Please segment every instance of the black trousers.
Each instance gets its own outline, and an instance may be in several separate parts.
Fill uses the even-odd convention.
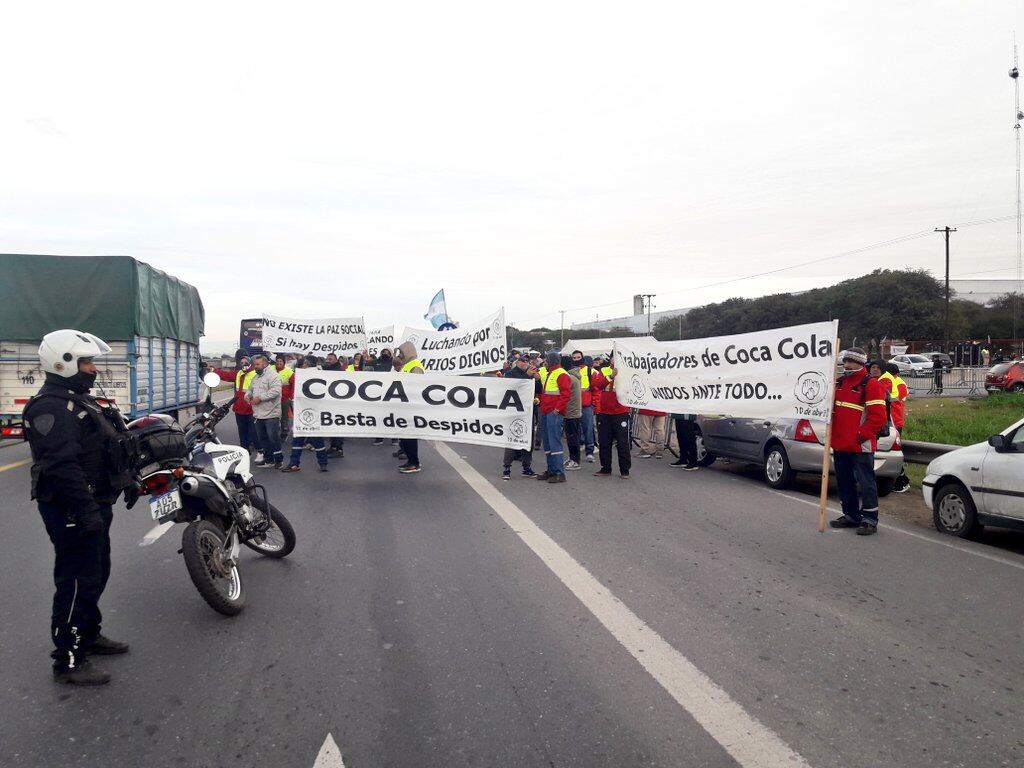
[[[580,444],[581,418],[570,419],[566,418],[563,427],[570,459],[578,464],[581,458],[580,451]]]
[[[691,420],[675,419],[675,425],[681,460],[691,465],[696,465],[698,460],[697,457],[695,422]]]
[[[612,443],[616,442],[619,470],[621,474],[628,474],[631,467],[630,442],[629,435],[629,414],[619,414],[615,415],[601,414],[597,416],[599,456],[602,472],[611,472],[612,466]]]
[[[55,650],[52,655],[57,666],[73,666],[85,657],[80,647],[93,641],[100,632],[102,618],[98,603],[108,581],[111,568],[109,531],[113,515],[111,505],[101,506],[100,513],[103,519],[103,530],[93,533],[83,533],[79,527],[67,527],[72,512],[66,505],[39,501],[38,508],[55,551],[54,578],[55,589],[51,617],[51,637]]]
[[[400,449],[405,453],[408,464],[415,466],[419,466],[418,449],[418,440],[414,439],[400,439],[399,442]]]

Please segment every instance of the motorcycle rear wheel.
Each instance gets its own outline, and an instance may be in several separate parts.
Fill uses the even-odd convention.
[[[284,558],[293,551],[296,543],[296,537],[294,529],[288,520],[273,504],[269,504],[269,512],[271,520],[271,525],[263,542],[258,542],[254,540],[247,540],[243,542],[249,548],[264,556],[276,559]],[[257,507],[262,511],[267,512],[262,502],[254,500]]]
[[[182,551],[190,577],[203,599],[217,612],[229,616],[239,614],[244,607],[245,597],[236,563],[229,567],[223,562],[228,554],[225,550],[225,534],[220,528],[209,521],[200,519],[191,523],[186,527],[182,537]]]

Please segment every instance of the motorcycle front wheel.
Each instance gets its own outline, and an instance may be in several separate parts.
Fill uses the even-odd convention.
[[[224,532],[217,526],[206,520],[197,520],[187,526],[182,537],[182,551],[190,577],[203,599],[216,611],[224,615],[236,615],[244,608],[244,595],[237,564],[228,564],[229,554],[225,548],[226,544]]]
[[[274,505],[269,504],[270,527],[266,532],[262,541],[255,539],[250,539],[243,542],[246,546],[264,556],[277,559],[284,558],[293,551],[296,543],[296,537],[293,527],[285,516]],[[255,506],[267,514],[267,509],[263,504],[262,500],[254,500]]]

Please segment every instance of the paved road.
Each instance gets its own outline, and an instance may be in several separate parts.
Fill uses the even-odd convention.
[[[567,485],[547,486],[520,477],[501,483],[496,449],[423,447],[424,473],[400,477],[387,447],[350,439],[345,460],[333,462],[330,474],[262,472],[273,499],[294,521],[300,541],[294,555],[278,563],[245,551],[242,573],[249,600],[245,613],[229,620],[210,611],[192,588],[178,550],[180,526],[147,549],[136,544],[151,526],[144,509],[118,512],[114,527],[115,571],[104,602],[108,634],[134,642],[131,655],[106,661],[116,680],[98,691],[58,687],[50,681],[46,644],[51,556],[41,524],[27,498],[27,465],[0,471],[7,546],[0,562],[0,675],[0,766],[313,766],[330,733],[347,766],[771,766],[994,766],[1024,764],[1024,606],[1024,558],[983,545],[957,542],[892,522],[871,540],[842,532],[816,533],[816,511],[805,495],[782,495],[732,471],[679,472],[658,461],[640,462],[630,482],[573,472]],[[0,469],[26,457],[24,447],[0,451]],[[327,747],[318,765],[341,765]]]

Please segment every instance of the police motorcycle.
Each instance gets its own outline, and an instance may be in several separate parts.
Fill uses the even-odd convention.
[[[128,427],[137,439],[142,489],[150,495],[150,512],[158,527],[179,523],[185,524],[181,550],[189,575],[203,599],[216,611],[225,615],[237,615],[244,607],[245,596],[239,571],[239,556],[241,544],[269,558],[285,558],[295,547],[295,532],[287,518],[269,502],[265,488],[255,482],[250,469],[250,455],[244,448],[220,443],[214,428],[228,413],[235,398],[215,407],[208,393],[204,410],[183,427],[166,414],[152,414],[130,422]],[[211,390],[221,382],[216,373],[208,373],[202,381]]]

